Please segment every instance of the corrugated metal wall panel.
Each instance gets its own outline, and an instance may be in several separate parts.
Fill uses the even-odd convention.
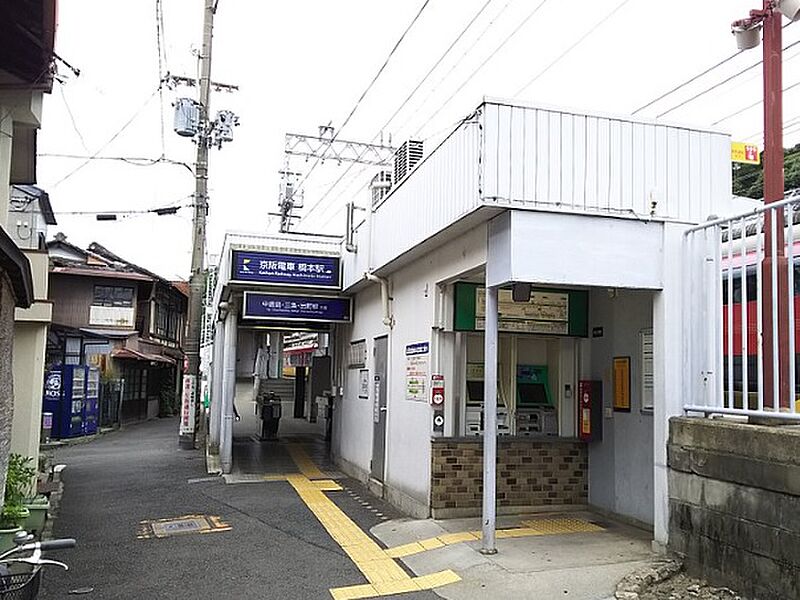
[[[411,175],[389,194],[383,202],[374,209],[373,222],[373,268],[379,268],[453,223],[479,205],[480,143],[481,130],[477,122],[466,122],[420,164]]]
[[[601,116],[574,114],[549,109],[488,103],[484,107],[484,166],[483,197],[487,202],[510,207],[540,207],[552,210],[600,212],[649,217],[655,201],[654,215],[658,217],[694,222],[703,220],[715,212],[714,207],[730,198],[730,177],[728,159],[729,136],[723,134]]]

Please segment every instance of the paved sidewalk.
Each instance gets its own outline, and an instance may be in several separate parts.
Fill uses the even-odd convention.
[[[627,574],[647,564],[657,556],[650,551],[650,535],[637,529],[608,520],[587,512],[563,514],[550,513],[516,517],[502,517],[498,518],[498,535],[496,556],[485,556],[479,552],[480,519],[424,520],[401,519],[377,525],[370,531],[391,549],[396,548],[399,554],[415,552],[401,559],[415,574],[422,575],[447,567],[459,574],[461,581],[435,590],[438,595],[449,600],[466,600],[490,598],[494,600],[549,600],[555,598],[568,598],[572,600],[604,600],[613,597],[617,582]],[[413,545],[421,541],[432,549],[421,551]],[[460,541],[465,532],[473,532],[468,540]]]

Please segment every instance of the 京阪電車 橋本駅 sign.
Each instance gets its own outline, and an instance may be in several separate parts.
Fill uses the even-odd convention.
[[[244,292],[243,319],[250,319],[315,322],[349,322],[351,318],[351,299],[342,297],[307,296],[260,293],[261,292]]]
[[[291,286],[320,287],[338,289],[341,285],[339,257],[301,254],[286,254],[255,251],[233,250],[232,258],[231,281]]]

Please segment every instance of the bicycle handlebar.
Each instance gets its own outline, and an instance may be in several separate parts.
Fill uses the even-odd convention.
[[[71,538],[66,538],[62,539],[48,540],[38,543],[41,550],[56,550],[63,549],[72,548],[76,546],[76,540]]]

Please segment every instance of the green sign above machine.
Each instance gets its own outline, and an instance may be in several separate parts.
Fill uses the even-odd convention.
[[[514,302],[511,289],[500,289],[498,295],[499,321],[499,332],[588,337],[588,292],[581,290],[563,290],[546,288],[532,288],[529,300],[525,302]],[[485,326],[485,288],[477,284],[461,282],[455,284],[455,306],[454,329],[458,331],[483,331]]]

